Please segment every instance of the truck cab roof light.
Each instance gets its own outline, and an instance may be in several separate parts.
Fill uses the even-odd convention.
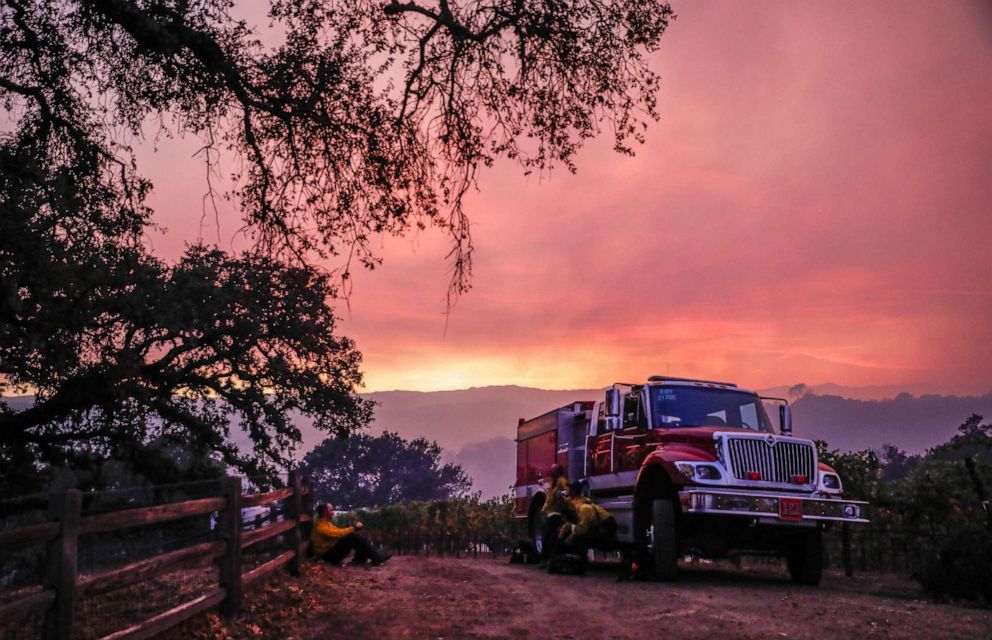
[[[657,375],[653,375],[648,378],[648,382],[689,382],[699,384],[704,384],[712,386],[717,385],[736,388],[737,387],[736,383],[713,381],[676,377]]]

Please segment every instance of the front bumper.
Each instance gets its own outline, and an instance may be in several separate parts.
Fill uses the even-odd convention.
[[[688,487],[679,493],[683,513],[757,517],[763,522],[788,524],[792,523],[826,521],[857,523],[868,523],[865,513],[868,502],[782,494],[772,492],[727,490],[692,487]]]

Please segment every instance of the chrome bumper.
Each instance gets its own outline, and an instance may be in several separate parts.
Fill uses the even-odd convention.
[[[744,492],[729,490],[689,487],[679,493],[683,513],[758,517],[764,522],[793,523],[827,521],[858,523],[869,523],[868,519],[864,517],[867,502],[860,501],[778,494],[770,492]]]

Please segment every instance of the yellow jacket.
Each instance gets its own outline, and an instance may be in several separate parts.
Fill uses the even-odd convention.
[[[310,535],[310,541],[314,556],[321,557],[328,551],[342,538],[354,532],[354,527],[337,527],[330,520],[325,518],[317,517],[314,521],[314,525]]]
[[[564,475],[557,478],[548,489],[545,503],[542,510],[549,516],[555,514],[564,514],[568,509],[568,499],[560,493],[568,490],[568,481]]]
[[[612,516],[609,512],[588,498],[576,498],[572,500],[572,504],[575,510],[578,522],[570,528],[572,532],[565,541],[566,544],[572,544],[574,536],[583,536],[591,533],[605,520]]]

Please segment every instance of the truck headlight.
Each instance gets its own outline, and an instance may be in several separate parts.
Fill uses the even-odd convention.
[[[818,490],[823,494],[831,494],[838,498],[842,494],[843,486],[840,477],[836,473],[820,471],[818,475]]]
[[[722,476],[720,469],[713,465],[702,464],[696,467],[696,474],[697,478],[705,480],[720,480]]]
[[[711,464],[687,462],[679,462],[675,464],[677,470],[686,478],[690,480],[696,480],[713,481],[722,479],[722,474],[718,466]]]
[[[823,473],[821,481],[824,488],[834,490],[840,490],[841,486],[840,478],[836,474],[828,473]]]
[[[860,515],[860,506],[856,505],[846,505],[844,508],[844,515],[849,518],[858,518]]]
[[[676,463],[676,467],[679,472],[685,477],[690,480],[693,480],[695,477],[695,467],[690,463]]]

